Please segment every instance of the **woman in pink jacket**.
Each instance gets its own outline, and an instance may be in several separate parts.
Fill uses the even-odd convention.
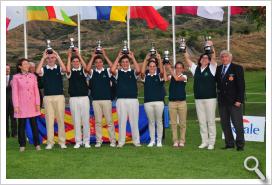
[[[34,144],[36,150],[40,150],[40,143],[39,138],[38,129],[35,117],[41,114],[40,111],[40,98],[37,84],[37,80],[35,75],[29,72],[29,60],[23,58],[18,61],[17,66],[17,74],[13,76],[12,85],[12,97],[14,109],[14,117],[18,119],[18,139],[20,147],[20,151],[23,152],[25,149],[26,143],[25,128],[27,119],[30,119]]]

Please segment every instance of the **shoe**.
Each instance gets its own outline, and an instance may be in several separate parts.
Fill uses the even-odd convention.
[[[185,146],[184,143],[179,143],[179,147],[184,147]]]
[[[116,143],[115,142],[111,142],[113,143],[110,143],[110,147],[116,147]]]
[[[100,148],[102,144],[101,142],[97,142],[95,145],[96,148]]]
[[[208,144],[203,143],[197,147],[200,149],[203,149],[209,146],[208,145]]]
[[[86,148],[91,148],[91,145],[89,143],[85,143],[84,146]]]
[[[214,149],[214,145],[208,145],[208,149],[207,147],[208,150],[213,150]]]
[[[224,146],[226,147],[222,147],[221,149],[226,150],[230,149],[234,149],[234,146]]]
[[[158,142],[157,143],[157,147],[162,147],[162,143],[160,141]]]
[[[37,151],[40,151],[41,149],[40,145],[38,145],[35,147]]]
[[[141,144],[139,143],[134,144],[135,147],[141,147]]]
[[[50,150],[54,147],[52,146],[54,145],[48,144],[47,145],[45,148],[45,149]]]
[[[123,144],[119,144],[118,143],[117,148],[121,148],[125,145]]]
[[[68,147],[64,144],[60,144],[61,149],[66,149]]]
[[[244,148],[242,147],[237,147],[237,151],[244,151]]]
[[[153,141],[151,141],[147,146],[147,147],[151,147],[155,146],[155,142]]]
[[[178,147],[179,145],[176,141],[173,145],[173,147]]]
[[[20,147],[19,151],[22,152],[26,151],[25,150],[25,147]]]
[[[77,149],[80,148],[80,144],[78,143],[76,143],[73,148]]]

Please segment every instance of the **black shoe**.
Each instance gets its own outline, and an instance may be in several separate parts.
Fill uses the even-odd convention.
[[[237,147],[237,151],[244,151],[244,148],[242,147]]]
[[[220,149],[226,150],[229,149],[234,149],[234,146],[226,146]]]

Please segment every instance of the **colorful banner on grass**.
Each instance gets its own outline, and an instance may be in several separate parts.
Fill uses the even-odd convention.
[[[144,106],[140,104],[139,111],[139,122],[138,124],[140,136],[140,142],[143,143],[148,143],[150,139],[149,136],[148,124],[148,120],[144,110]],[[66,142],[69,143],[75,143],[74,128],[72,121],[72,117],[69,108],[66,108],[65,112],[64,123],[65,121]],[[43,108],[41,116],[37,117],[37,121],[40,139],[41,143],[46,143],[47,137],[45,117],[44,110]],[[93,109],[91,107],[90,112],[90,142],[94,144],[96,140],[95,135],[95,121]],[[112,109],[112,116],[115,128],[115,132],[116,140],[118,140],[118,119],[115,105]],[[103,142],[109,142],[109,136],[108,132],[105,118],[103,118],[102,123]],[[33,143],[31,127],[29,122],[27,122],[26,127],[26,134],[30,143],[32,144]],[[132,137],[130,125],[128,120],[127,124],[126,141],[126,143],[131,143],[132,141]],[[164,126],[165,128],[169,127],[168,107],[166,106],[164,110]],[[54,130],[54,139],[57,144],[58,139],[57,124],[55,121]]]

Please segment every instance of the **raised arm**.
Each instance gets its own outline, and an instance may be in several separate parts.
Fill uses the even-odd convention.
[[[145,58],[142,65],[141,74],[141,79],[143,80],[145,77],[145,73],[147,64],[150,57],[150,53],[148,53]]]
[[[91,76],[92,74],[92,70],[91,70],[93,62],[94,62],[94,58],[98,55],[95,53],[95,49],[92,53],[91,59],[90,59],[88,64],[86,68],[87,74],[88,72]]]
[[[105,59],[108,64],[108,65],[111,69],[112,64],[113,66],[112,62],[108,57],[106,52],[104,48],[102,48],[102,53]]]
[[[140,67],[136,60],[133,52],[131,51],[130,50],[128,55],[129,57],[132,61],[133,62],[136,73],[136,75],[138,75],[142,72],[141,71]]]
[[[169,65],[171,68],[171,65],[169,64],[167,64],[163,66],[163,72],[164,70],[163,77],[163,78],[165,82],[169,80],[168,79],[166,69],[166,65]]]
[[[59,55],[54,49],[53,52],[54,53],[59,64],[62,72],[66,72],[66,68],[65,65]]]
[[[212,41],[207,41],[209,42],[212,47],[213,45],[212,50],[213,52],[211,56],[211,62],[209,62],[213,65],[217,65],[216,58],[216,54],[214,46]]]
[[[36,73],[40,76],[42,75],[42,70],[41,70],[47,57],[49,56],[47,56],[47,52],[46,49],[43,53],[43,55],[41,59],[39,64],[38,65],[36,69]]]
[[[185,54],[184,52],[185,61],[190,68],[191,68],[191,67],[193,64],[192,60],[191,60],[189,55],[187,51],[187,48]]]
[[[78,48],[75,48],[75,52],[78,57],[82,67],[83,67],[84,71],[87,72],[87,69],[86,71],[87,67],[87,66],[84,60],[79,52]]]
[[[71,62],[72,52],[70,48],[67,53],[67,64],[66,71],[67,75],[70,75],[71,71]]]
[[[117,57],[116,58],[112,66],[111,67],[111,73],[114,75],[116,75],[116,71],[118,64],[119,61],[123,55],[121,51],[122,50],[120,50]]]
[[[164,74],[163,63],[161,57],[161,56],[157,51],[158,66],[159,64],[160,74],[160,78],[163,78]]]
[[[185,77],[181,76],[177,76],[172,67],[170,66],[172,65],[167,65],[167,67],[172,77],[177,81],[186,81],[187,79]]]

